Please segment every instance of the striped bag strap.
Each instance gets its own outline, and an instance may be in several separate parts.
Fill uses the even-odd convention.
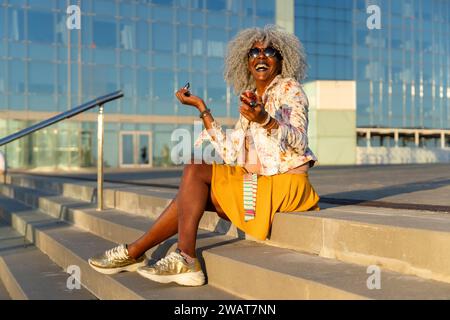
[[[257,173],[245,173],[243,176],[243,192],[244,214],[245,212],[244,219],[245,222],[255,219],[256,204],[257,182]]]

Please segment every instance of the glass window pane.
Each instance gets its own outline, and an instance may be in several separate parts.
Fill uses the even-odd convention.
[[[40,8],[52,9],[54,6],[53,0],[37,0],[39,1],[33,0],[35,1],[29,1],[29,5],[33,8],[39,7]]]
[[[138,53],[137,56],[137,63],[139,67],[149,67],[149,60],[150,56],[149,54],[145,52],[146,53]]]
[[[15,93],[24,93],[25,91],[25,62],[16,60],[13,60],[9,62],[9,69],[10,71],[14,70],[14,72],[9,72],[9,91]]]
[[[263,17],[272,18],[275,16],[275,0],[259,0],[257,1],[256,10],[256,15],[259,16]]]
[[[177,22],[185,24],[188,24],[189,22],[189,11],[185,9],[179,9],[177,12]]]
[[[172,115],[174,112],[174,94],[175,90],[174,85],[174,76],[173,72],[169,71],[155,71],[153,74],[153,113],[155,114]]]
[[[137,86],[137,95],[141,98],[145,98],[150,96],[149,74],[150,72],[149,70],[145,68],[140,68],[142,69],[138,69],[137,74],[138,79]]]
[[[213,72],[223,71],[224,67],[224,62],[223,58],[209,58],[207,61],[207,66],[209,71],[215,71]]]
[[[117,90],[119,86],[118,86],[116,78],[116,69],[109,66],[102,66],[96,65],[98,66],[92,67],[92,72],[91,76],[92,80],[91,87],[95,96],[99,96]],[[108,110],[110,110],[110,106],[108,106]]]
[[[8,22],[9,26],[8,29],[9,33],[9,37],[11,40],[18,41],[25,40],[24,37],[24,24],[25,26],[24,19],[24,11],[22,10],[14,9],[8,11]]]
[[[226,22],[227,16],[222,13],[217,13],[219,14],[213,13],[209,13],[207,16],[207,22],[209,26],[214,26],[218,27],[225,28],[227,23]]]
[[[226,103],[226,85],[224,81],[221,73],[215,74],[209,74],[207,82],[208,84],[208,99],[207,105],[214,109],[214,114],[217,116],[227,116]]]
[[[205,69],[205,59],[202,57],[193,57],[192,60],[192,69],[196,71],[204,71]]]
[[[29,99],[29,108],[30,110],[39,111],[55,111],[55,100],[54,96],[50,95],[30,95],[28,99]]]
[[[137,12],[137,16],[142,19],[145,20],[149,19],[149,10],[150,10],[146,3],[142,3],[144,4],[137,4],[137,9],[136,7]]]
[[[131,97],[135,96],[136,92],[135,93],[134,69],[130,68],[121,68],[121,87],[123,90],[126,97]]]
[[[4,60],[0,60],[0,95],[4,95],[6,91],[6,61]]]
[[[203,12],[195,11],[191,11],[191,22],[192,24],[201,25],[203,24],[205,15],[204,14]]]
[[[144,51],[148,51],[149,49],[149,26],[147,22],[145,21],[139,21],[137,24],[137,36],[136,41],[137,49]]]
[[[54,52],[54,47],[53,47],[49,45],[34,44],[30,46],[29,47],[29,55],[31,59],[44,60],[53,60]]]
[[[95,48],[98,47],[108,47],[112,48],[116,47],[116,25],[114,21],[98,20],[94,20],[93,25],[93,38],[94,42],[92,46]]]
[[[154,3],[155,4],[165,6],[172,6],[173,4],[173,0],[152,0],[150,1]]]
[[[5,29],[4,21],[6,21],[6,16],[5,18],[6,12],[5,8],[4,8],[0,6],[0,39],[2,39],[6,36]]]
[[[39,94],[45,93],[52,94],[54,91],[54,83],[55,85],[54,76],[55,67],[53,63],[38,62],[33,62],[29,64],[29,85],[28,92],[41,93]]]
[[[191,0],[191,8],[198,9],[203,9],[204,7],[204,2],[207,0]]]
[[[226,8],[226,0],[216,0],[212,1],[206,1],[206,8],[209,10],[216,11],[225,10]]]
[[[237,33],[237,29],[241,28],[240,27],[240,17],[238,16],[233,16],[235,15],[231,16],[229,22],[230,20],[230,27],[232,28],[231,35],[232,36],[233,36]]]
[[[184,54],[177,56],[177,65],[178,69],[188,69],[189,67],[189,60],[190,60],[188,56]]]
[[[116,62],[116,53],[114,50],[110,50],[97,48],[98,49],[93,50],[93,52],[94,62],[100,64],[109,64],[114,65]]]
[[[45,12],[33,11],[30,10],[28,13],[28,40],[35,42],[49,43],[53,43],[55,31],[54,25],[53,14]]]
[[[201,28],[192,28],[192,55],[197,56],[203,56],[203,36],[204,30]]]
[[[253,4],[253,0],[242,0],[242,11],[244,15],[248,16],[252,16],[253,14],[253,8],[254,8]]]
[[[18,110],[25,110],[26,108],[25,101],[25,97],[23,94],[19,95],[14,95],[14,94],[9,97],[9,109]]]
[[[208,29],[207,55],[211,57],[224,57],[226,49],[226,33],[223,32],[223,30],[215,29]]]
[[[258,26],[262,28],[263,27],[269,24],[274,24],[274,19],[272,18],[257,18],[256,21],[256,26]]]
[[[140,134],[139,137],[139,164],[149,164],[149,139],[149,135],[145,134]]]
[[[115,2],[111,1],[103,0],[96,0],[94,1],[93,2],[94,6],[93,11],[97,14],[114,16],[116,13],[116,7]]]
[[[134,16],[134,12],[133,7],[131,4],[125,3],[121,3],[120,6],[120,14],[122,17],[126,17],[130,18]]]
[[[120,62],[121,64],[126,66],[130,66],[134,64],[134,60],[133,56],[134,56],[133,52],[128,50],[129,51],[121,51],[120,56]]]
[[[131,134],[123,134],[121,143],[122,145],[122,164],[127,165],[135,164],[134,163],[134,142],[133,135]]]
[[[157,68],[172,69],[173,65],[173,62],[172,55],[164,54],[154,54],[153,57],[153,66]]]
[[[120,46],[122,49],[129,50],[133,50],[135,47],[135,28],[134,24],[130,21],[126,22],[124,22],[120,23],[120,31],[119,35],[120,41]]]
[[[177,27],[178,36],[177,47],[177,52],[181,54],[187,54],[189,51],[189,30],[187,25],[181,25]]]
[[[172,25],[164,24],[155,24],[153,27],[153,34],[152,38],[153,40],[152,45],[153,43],[153,49],[156,51],[168,52],[172,51],[172,47],[173,31]]]
[[[57,87],[57,91],[59,94],[63,94],[67,93],[67,82],[68,84],[67,77],[67,64],[61,63],[59,64],[58,65],[58,76]]]
[[[169,8],[159,7],[153,7],[152,14],[153,20],[157,21],[172,22],[173,16],[173,9]]]
[[[227,10],[228,10],[235,14],[240,14],[241,12],[241,0],[228,0],[227,3]]]
[[[189,8],[189,0],[176,0],[175,3],[180,7],[185,8]]]

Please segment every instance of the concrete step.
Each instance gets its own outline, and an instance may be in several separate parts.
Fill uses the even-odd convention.
[[[164,188],[135,186],[129,186],[122,184],[105,183],[104,197],[106,207],[151,218],[157,218],[160,214],[169,204],[172,199],[176,196],[177,190]],[[40,191],[47,195],[61,195],[70,198],[96,204],[96,183],[88,181],[74,181],[73,179],[55,178],[47,179],[43,177],[18,174],[7,176],[7,181],[12,185]],[[200,222],[199,228],[245,239],[254,240],[251,236],[246,235],[229,222],[218,217],[215,212],[206,211]],[[19,196],[21,201],[25,201],[26,194],[21,195],[22,190],[19,190]],[[6,193],[14,191],[2,191]]]
[[[354,264],[345,263],[308,254],[302,254],[292,250],[268,246],[250,241],[242,241],[237,243],[221,246],[204,252],[204,256],[208,270],[215,270],[209,277],[209,281],[213,282],[215,286],[223,288],[231,292],[239,292],[242,297],[251,298],[256,296],[260,299],[379,299],[385,300],[414,299],[450,299],[450,284],[397,273],[380,268],[380,287],[376,289],[367,283],[373,284],[374,270]],[[372,269],[380,266],[371,266]]]
[[[91,234],[67,223],[24,205],[16,201],[0,196],[0,217],[10,222],[13,227],[29,241],[46,254],[59,266],[66,269],[70,266],[76,266],[80,271],[80,276],[82,284],[97,297],[101,299],[184,299],[188,300],[217,299],[236,299],[237,297],[227,293],[210,285],[193,288],[187,288],[174,285],[165,285],[145,280],[136,273],[124,273],[111,276],[100,274],[89,266],[87,261],[93,254],[98,253],[115,246],[115,243]]]
[[[4,285],[0,280],[0,300],[11,300],[11,298]]]
[[[274,220],[271,241],[275,245],[290,248],[319,255],[325,257],[365,265],[379,265],[387,269],[397,272],[450,283],[450,219],[450,215],[425,211],[365,207],[352,205],[335,207],[323,205],[321,212],[311,213],[294,213],[277,215]]]
[[[88,300],[97,299],[90,292],[81,286],[74,286],[75,281],[68,278],[71,276],[63,270],[34,246],[24,239],[24,237],[10,227],[0,223],[0,278],[4,285],[0,290],[0,300],[4,295],[6,289],[11,299],[27,300],[31,299],[60,300]]]
[[[382,290],[369,290],[366,283],[369,276],[365,267],[341,262],[307,254],[303,254],[289,249],[279,248],[247,240],[241,240],[228,236],[215,234],[210,232],[200,231],[198,239],[198,255],[203,258],[209,284],[244,298],[255,299],[425,299],[433,298],[438,299],[450,299],[450,285],[434,281],[428,281],[412,276],[407,276],[382,269]],[[134,216],[111,209],[104,212],[98,212],[87,204],[67,210],[64,217],[78,225],[82,222],[84,227],[104,236],[117,243],[124,242],[124,238],[135,240],[147,227],[149,218]],[[174,238],[147,253],[151,257],[157,259],[176,247],[176,239]],[[70,199],[63,197],[51,197],[52,202],[62,204]],[[53,207],[54,214],[60,211],[57,207]],[[118,230],[124,229],[126,236]],[[108,249],[106,245],[101,250]]]
[[[450,215],[425,211],[408,210],[354,206],[335,206],[327,204],[321,204],[322,211],[316,212],[292,213],[279,213],[275,215],[270,239],[267,244],[296,250],[342,261],[364,265],[379,265],[386,269],[397,272],[450,283]],[[109,202],[114,208],[138,215],[142,214],[144,206],[150,208],[148,216],[154,216],[162,210],[161,202],[168,204],[170,191],[156,190],[149,188],[120,186],[116,185],[106,192]],[[46,190],[51,190],[86,201],[89,197],[81,195],[93,190],[94,186],[83,182],[66,181],[59,179],[49,181],[41,177],[31,177],[24,175],[9,177],[13,183]],[[212,212],[206,212],[200,223],[201,228],[243,238],[242,233]],[[29,189],[19,189],[14,193],[15,185],[1,188],[3,193],[21,197],[33,198]]]

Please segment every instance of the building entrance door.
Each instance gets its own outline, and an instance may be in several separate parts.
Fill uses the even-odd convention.
[[[152,167],[152,136],[150,132],[128,131],[124,131],[120,133],[120,144],[119,148],[120,156],[120,167],[130,168],[137,167]]]

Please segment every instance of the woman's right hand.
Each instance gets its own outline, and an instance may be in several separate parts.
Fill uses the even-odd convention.
[[[206,108],[204,101],[200,98],[194,95],[190,94],[188,96],[184,94],[190,90],[184,88],[180,88],[175,94],[177,98],[182,104],[187,105],[193,106],[200,110],[200,112],[202,108]]]

